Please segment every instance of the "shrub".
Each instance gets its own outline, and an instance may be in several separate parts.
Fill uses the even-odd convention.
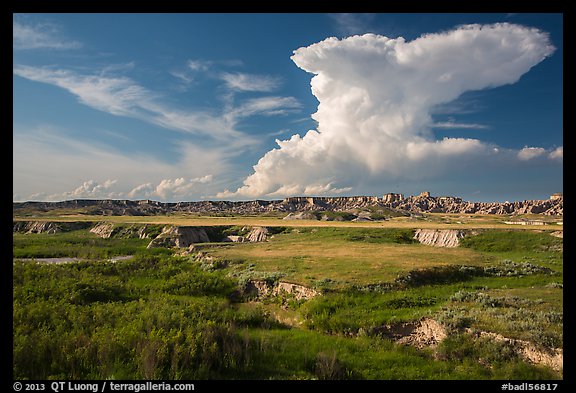
[[[435,318],[444,326],[449,330],[456,331],[471,327],[474,322],[475,322],[475,318],[469,315],[466,311],[462,310],[457,310],[451,309],[449,310],[445,310],[437,314]]]
[[[414,238],[414,230],[410,229],[404,229],[389,228],[385,229],[358,229],[344,238],[348,241],[374,243],[389,243],[410,244],[418,242]]]
[[[396,278],[394,282],[402,287],[416,287],[426,285],[444,284],[465,281],[469,280],[473,277],[483,275],[483,271],[481,267],[452,265],[448,265],[446,266],[436,266],[425,269],[418,269],[409,271],[406,275]]]
[[[314,375],[320,380],[340,380],[347,379],[348,373],[346,368],[338,359],[334,350],[329,352],[319,352],[316,356],[314,368]]]
[[[81,282],[75,285],[74,290],[70,298],[70,303],[75,304],[86,305],[95,302],[110,302],[127,300],[128,298],[123,292],[122,287],[117,285],[95,284]]]
[[[441,342],[438,348],[438,355],[441,359],[461,362],[467,359],[475,360],[484,364],[493,365],[520,359],[510,343],[497,341],[488,337],[477,338],[468,333],[457,333],[449,336]]]
[[[163,290],[171,294],[191,296],[206,295],[212,295],[229,296],[236,286],[232,280],[225,278],[221,275],[206,273],[199,268],[192,268],[189,270],[185,270],[170,278],[162,287]]]

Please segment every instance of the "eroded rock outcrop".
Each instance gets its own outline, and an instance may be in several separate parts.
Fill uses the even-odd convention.
[[[291,295],[297,300],[307,300],[319,295],[321,293],[311,288],[297,284],[279,281],[280,282],[271,283],[265,280],[250,280],[246,288],[245,292],[260,299],[275,296],[280,296]]]
[[[119,237],[126,238],[138,238],[143,239],[151,237],[151,233],[150,226],[146,224],[140,225],[142,224],[124,225],[119,225],[112,223],[103,222],[97,224],[90,229],[90,232],[95,234],[103,238]]]
[[[424,213],[428,212],[449,213],[482,214],[531,214],[554,215],[563,215],[563,196],[559,193],[552,195],[548,200],[528,200],[512,202],[469,202],[453,196],[446,196],[434,197],[428,192],[423,192],[416,196],[410,196],[405,198],[400,194],[386,194],[383,198],[386,207],[413,212]]]
[[[195,243],[202,243],[211,242],[204,228],[179,226],[166,226],[159,235],[150,242],[147,248],[160,247],[171,247],[186,248]]]
[[[245,235],[230,235],[226,236],[221,240],[224,242],[262,242],[267,241],[269,236],[270,231],[267,227],[262,227],[257,226],[257,227],[243,227],[241,233],[245,233],[244,230],[249,232]]]
[[[304,299],[307,300],[319,295],[319,292],[311,288],[297,284],[290,283],[286,282],[279,282],[274,288],[272,292],[273,296],[277,295],[288,294],[293,295],[296,300],[300,300]]]
[[[412,345],[421,348],[435,346],[447,337],[447,331],[442,325],[435,320],[430,318],[422,318],[411,333],[411,334],[398,340],[398,343]]]
[[[553,231],[555,232],[551,232],[550,235],[555,237],[562,238],[563,238],[563,231]]]
[[[114,231],[115,227],[115,225],[111,223],[100,223],[90,229],[90,232],[93,233],[102,238],[110,238],[112,235]]]
[[[282,219],[287,220],[317,220],[317,216],[312,213],[306,212],[301,212],[297,213],[290,213]]]
[[[61,227],[55,222],[41,221],[35,222],[19,222],[15,223],[14,228],[14,232],[33,233],[45,233],[52,234],[57,233],[62,231]]]
[[[471,329],[467,329],[468,332],[473,334],[478,337],[489,338],[500,342],[504,342],[512,346],[517,353],[526,360],[532,363],[544,365],[549,367],[556,371],[563,371],[563,350],[559,348],[540,349],[531,343],[523,340],[508,338],[496,333],[482,331],[473,333]]]
[[[391,339],[400,344],[411,345],[418,348],[433,347],[437,345],[447,337],[447,330],[439,323],[435,320],[430,318],[422,318],[416,321],[392,324],[382,326],[375,329],[371,334],[377,334]]]
[[[149,243],[148,248],[158,247],[179,248],[184,248],[188,249],[198,243],[223,242],[262,242],[268,239],[270,232],[268,228],[259,226],[255,227],[245,227],[241,230],[231,231],[233,233],[245,233],[245,235],[235,234],[230,234],[222,238],[221,232],[212,228],[206,227],[179,226],[169,225],[163,227],[160,234],[158,234],[159,229],[158,225],[137,224],[131,225],[120,225],[112,223],[102,222],[93,226],[89,231],[103,238],[118,237],[116,236],[147,238],[154,236],[153,240]],[[23,229],[20,223],[18,229]]]
[[[267,240],[268,238],[269,232],[268,228],[264,227],[253,227],[249,233],[245,237],[247,241],[254,242],[262,242]]]
[[[154,215],[174,213],[193,213],[212,214],[216,213],[255,214],[275,212],[289,213],[334,211],[343,212],[367,208],[391,209],[396,212],[423,213],[431,212],[477,214],[526,214],[563,215],[563,195],[558,193],[545,200],[528,200],[512,202],[469,202],[454,196],[442,196],[436,197],[425,191],[418,195],[405,197],[401,194],[392,193],[384,194],[382,198],[374,196],[326,197],[292,197],[281,200],[265,201],[261,200],[247,201],[202,201],[167,203],[149,200],[74,200],[58,202],[13,202],[13,213],[23,212],[44,212],[61,209],[79,209],[86,213],[97,215]],[[287,219],[304,219],[294,215]]]
[[[87,228],[94,224],[90,222],[63,222],[41,221],[13,221],[13,232],[35,234],[44,233],[51,234]]]
[[[457,247],[461,238],[465,237],[465,232],[461,230],[445,229],[417,229],[415,232],[414,238],[423,244],[439,247]]]
[[[237,235],[228,235],[222,239],[222,242],[230,242],[239,243],[247,241],[245,240],[247,239],[243,236]]]
[[[378,334],[391,339],[400,344],[411,345],[421,349],[427,347],[435,347],[445,339],[449,334],[446,328],[434,319],[424,317],[417,321],[385,325],[373,330],[372,334]],[[477,331],[467,328],[466,332],[478,338],[486,338],[507,344],[520,356],[525,360],[531,363],[547,366],[556,371],[562,372],[563,368],[563,350],[559,348],[539,348],[530,342],[522,340],[509,338],[497,333],[482,331]]]

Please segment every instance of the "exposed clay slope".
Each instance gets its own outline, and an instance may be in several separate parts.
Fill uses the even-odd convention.
[[[265,280],[250,280],[245,291],[245,292],[258,298],[264,298],[272,296],[293,295],[296,300],[310,299],[321,294],[320,292],[308,287],[302,285],[285,282],[270,283]]]
[[[87,228],[94,224],[89,222],[61,222],[39,221],[15,221],[13,224],[13,232],[18,233],[46,233],[50,234]]]
[[[150,242],[147,248],[162,247],[171,247],[186,248],[195,243],[204,243],[211,242],[204,228],[177,226],[165,226],[161,234],[160,234]]]
[[[269,232],[268,228],[264,227],[253,227],[250,232],[246,235],[245,239],[250,242],[262,242],[267,240],[268,238]]]
[[[461,230],[445,229],[440,230],[436,229],[416,229],[414,238],[423,244],[439,247],[458,247],[460,239],[464,237],[465,232]]]
[[[563,350],[558,348],[542,350],[531,343],[527,341],[516,339],[508,338],[496,333],[480,331],[482,332],[473,333],[478,337],[487,337],[499,341],[509,343],[516,351],[523,358],[531,363],[544,365],[549,367],[556,371],[563,371]]]
[[[411,345],[421,349],[427,347],[435,347],[443,340],[448,337],[448,332],[440,323],[433,319],[429,318],[423,318],[415,322],[399,323],[390,325],[386,325],[374,330],[374,333],[380,334],[393,340],[400,344]],[[477,332],[467,329],[466,331],[473,334],[478,338],[487,338],[509,344],[518,355],[528,362],[549,367],[558,372],[563,372],[563,350],[558,348],[546,349],[540,349],[533,344],[527,341],[516,339],[508,338],[496,333],[483,331]]]

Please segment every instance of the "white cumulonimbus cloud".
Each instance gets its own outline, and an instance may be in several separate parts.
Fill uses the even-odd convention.
[[[316,191],[326,194],[345,192],[358,185],[400,179],[415,180],[440,174],[450,170],[488,161],[522,160],[546,151],[534,150],[511,151],[471,138],[445,138],[438,141],[431,130],[434,124],[431,115],[436,107],[453,101],[465,92],[490,88],[517,82],[521,76],[554,52],[547,33],[536,29],[512,24],[502,23],[490,25],[465,25],[448,32],[424,35],[410,42],[400,38],[393,39],[373,34],[358,35],[342,39],[332,38],[296,50],[291,58],[297,66],[315,75],[311,81],[312,92],[319,102],[317,112],[312,115],[318,126],[303,136],[294,135],[288,140],[277,140],[278,148],[268,151],[254,167],[254,171],[235,192],[223,191],[218,197],[245,197],[291,195]],[[562,153],[550,153],[557,157]]]

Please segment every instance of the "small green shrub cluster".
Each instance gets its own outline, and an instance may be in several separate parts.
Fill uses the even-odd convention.
[[[547,233],[542,233],[520,230],[511,230],[503,231],[492,230],[490,231],[483,231],[474,236],[467,236],[460,240],[460,246],[470,248],[477,251],[490,252],[537,252],[557,250],[564,240],[551,236]]]
[[[484,269],[486,275],[490,275],[499,277],[502,276],[520,276],[538,274],[558,274],[558,273],[549,268],[533,264],[529,262],[515,262],[508,259],[504,259],[498,266],[488,267]]]
[[[202,258],[204,259],[200,259],[200,265],[199,265],[202,270],[208,271],[212,271],[224,269],[230,265],[230,262],[226,260],[214,258]]]
[[[484,361],[485,363],[492,364],[503,362],[508,362],[512,360],[519,360],[518,355],[510,343],[506,342],[500,342],[487,337],[482,337],[478,338],[469,333],[461,333],[451,335],[444,340],[439,346],[438,351],[438,356],[443,359],[447,359],[461,361],[469,360]]]
[[[374,229],[358,229],[344,239],[348,241],[374,243],[387,243],[410,244],[419,242],[414,237],[414,230],[397,228]]]
[[[395,284],[401,287],[414,287],[428,285],[444,284],[469,280],[475,276],[485,275],[483,267],[454,265],[447,265],[445,266],[436,266],[425,269],[417,269],[409,271],[406,275],[401,276],[395,279]]]
[[[476,318],[465,310],[458,308],[443,308],[442,311],[435,314],[435,319],[445,327],[449,331],[453,332],[462,330],[471,327],[474,322],[476,322]]]
[[[515,307],[528,306],[538,302],[537,301],[511,296],[495,297],[482,292],[472,292],[463,290],[455,293],[450,299],[451,301],[466,302],[474,302],[478,303],[483,307],[489,307],[493,308],[498,307]]]
[[[459,290],[450,299],[452,305],[443,307],[435,316],[443,325],[452,330],[460,330],[464,328],[477,328],[491,331],[496,327],[498,331],[513,338],[523,339],[545,348],[553,348],[562,347],[563,341],[563,313],[552,309],[537,309],[544,303],[542,299],[528,299],[512,296],[494,296],[481,292],[475,292],[464,290]]]
[[[374,283],[362,285],[354,284],[351,287],[352,290],[362,292],[367,292],[386,293],[393,290],[399,289],[397,284],[393,283],[385,282],[377,282],[379,283]]]
[[[244,270],[230,272],[229,276],[237,280],[238,287],[239,287],[241,292],[246,292],[250,284],[253,280],[257,280],[264,281],[271,286],[278,282],[280,279],[286,275],[286,273],[277,271],[270,272],[260,271],[255,270],[255,264],[249,264]]]
[[[507,259],[497,265],[489,266],[475,266],[455,265],[435,266],[430,268],[410,270],[407,274],[397,277],[394,282],[395,286],[401,288],[446,284],[458,282],[468,281],[476,277],[521,277],[531,275],[558,275],[559,273],[549,268],[537,265],[527,262],[516,262]]]
[[[550,288],[556,288],[563,289],[563,283],[553,282],[546,284],[545,287]]]
[[[352,373],[346,367],[337,357],[336,351],[333,351],[327,352],[319,352],[316,356],[314,368],[314,373],[317,379],[322,380],[341,380],[350,379]]]
[[[314,281],[313,284],[314,289],[318,290],[325,293],[333,290],[335,285],[337,284],[337,281],[327,277]]]

